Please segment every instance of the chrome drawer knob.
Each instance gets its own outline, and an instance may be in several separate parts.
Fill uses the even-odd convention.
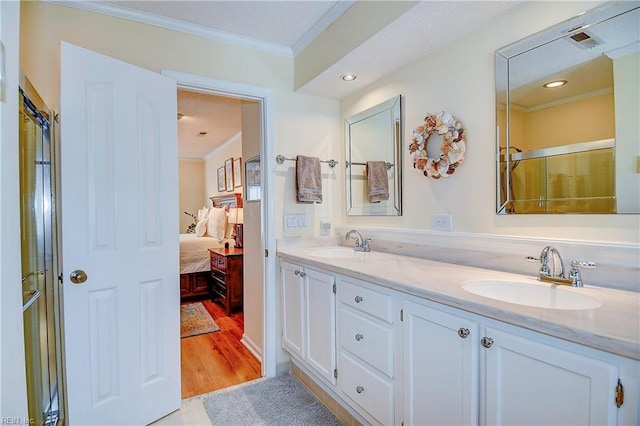
[[[364,387],[360,386],[357,386],[356,388],[356,392],[359,394],[363,393],[364,391]]]
[[[304,278],[307,274],[303,271],[301,273],[300,271],[300,276]]]
[[[363,339],[363,335],[359,333],[355,335],[355,339],[358,341],[361,341]]]
[[[301,271],[299,270],[295,270],[294,273],[295,275],[299,275]]]
[[[461,338],[465,338],[469,336],[470,332],[467,328],[459,328],[458,333],[458,334]]]
[[[361,303],[363,301],[363,297],[359,296],[355,296],[355,303]]]
[[[483,337],[481,340],[481,342],[482,346],[486,348],[490,348],[493,344],[494,343],[493,339],[492,339],[488,337]]]

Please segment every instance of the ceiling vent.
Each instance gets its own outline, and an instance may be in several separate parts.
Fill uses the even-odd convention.
[[[581,31],[579,32],[568,36],[569,41],[574,45],[582,49],[590,49],[596,46],[601,44],[601,42],[591,35],[585,31]]]

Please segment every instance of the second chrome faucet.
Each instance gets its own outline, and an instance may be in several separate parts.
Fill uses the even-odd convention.
[[[576,287],[583,287],[583,283],[579,267],[589,268],[591,269],[596,267],[595,262],[587,262],[571,261],[572,268],[567,278],[565,268],[562,258],[557,249],[551,246],[545,246],[542,251],[539,258],[528,256],[524,259],[531,261],[539,261],[541,265],[538,274],[538,280],[557,284],[568,285]],[[551,261],[551,268],[549,265]]]
[[[370,248],[368,242],[372,240],[369,238],[365,239],[358,230],[350,230],[345,234],[345,239],[348,240],[355,234],[355,241],[354,250],[359,251],[365,252],[369,252]]]

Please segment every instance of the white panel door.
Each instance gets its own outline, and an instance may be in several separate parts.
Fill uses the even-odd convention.
[[[479,345],[478,324],[472,321],[405,300],[403,329],[404,335],[403,347],[404,365],[404,417],[406,425],[466,425],[478,423],[479,392]]]
[[[336,366],[336,295],[333,290],[335,280],[333,276],[313,269],[305,268],[304,271],[306,283],[306,307],[307,345],[306,358],[310,365],[329,383],[335,384],[334,370]]]
[[[141,425],[150,423],[180,407],[178,223],[178,195],[176,110],[177,106],[175,81],[163,76],[64,42],[61,49],[61,139],[60,143],[61,181],[61,243],[63,264],[64,330],[65,361],[69,424]],[[84,271],[87,277],[85,283],[73,284],[69,275],[76,270]]]
[[[283,347],[293,354],[298,355],[302,360],[305,356],[303,343],[305,338],[304,333],[304,295],[303,278],[299,276],[302,272],[302,267],[285,261],[281,261],[281,280],[282,284],[281,288],[282,294],[282,343]]]
[[[617,408],[615,402],[615,391],[618,375],[617,366],[600,361],[491,328],[486,328],[485,335],[493,340],[492,346],[486,349],[486,425],[617,425]]]

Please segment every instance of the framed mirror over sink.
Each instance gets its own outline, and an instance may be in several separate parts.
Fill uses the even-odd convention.
[[[637,120],[640,115],[640,2],[611,2],[499,50],[495,53],[497,142],[496,147],[496,182],[497,210],[498,214],[593,213],[640,213],[640,127]]]
[[[346,170],[346,203],[348,216],[359,215],[402,216],[401,191],[402,187],[401,134],[401,96],[399,95],[352,116],[345,120]]]

